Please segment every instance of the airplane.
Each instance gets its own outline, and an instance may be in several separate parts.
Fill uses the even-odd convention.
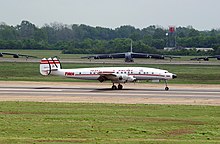
[[[130,52],[120,53],[103,54],[92,55],[90,56],[84,56],[80,58],[85,59],[83,58],[92,59],[110,59],[125,58],[124,61],[127,62],[134,62],[134,58],[144,58],[149,59],[147,58],[160,59],[170,58],[171,59],[175,58],[179,58],[181,57],[166,55],[155,54],[141,53],[134,53],[133,50],[132,45],[132,41],[131,43]]]
[[[201,61],[199,60],[209,61],[210,58],[217,58],[215,59],[220,60],[220,55],[214,55],[216,56],[211,56],[199,57],[193,58],[189,60],[194,60]]]
[[[98,80],[99,82],[103,82],[108,80],[112,82],[112,90],[116,90],[116,89],[120,90],[123,89],[122,83],[130,83],[143,80],[151,80],[155,82],[164,81],[165,83],[165,90],[167,91],[170,89],[167,85],[167,81],[173,79],[177,78],[176,74],[171,73],[166,70],[156,69],[157,68],[137,67],[104,67],[88,68],[66,69],[62,69],[62,67],[60,61],[56,57],[54,58],[43,58],[40,63],[40,71],[41,75],[46,76],[51,74],[52,75],[61,76],[69,78],[79,79],[86,80]],[[118,86],[114,85],[118,83]]]
[[[11,55],[14,57],[12,58],[26,57],[26,59],[31,58],[29,57],[36,58],[38,57],[34,56],[26,55],[22,54],[18,54],[6,52],[0,52],[0,57],[3,57],[5,55]]]

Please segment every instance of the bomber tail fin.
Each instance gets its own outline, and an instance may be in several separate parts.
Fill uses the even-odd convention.
[[[40,73],[45,76],[48,75],[50,75],[52,71],[56,71],[60,69],[62,69],[60,62],[55,56],[54,58],[50,58],[46,59],[48,58],[43,58],[40,63]]]

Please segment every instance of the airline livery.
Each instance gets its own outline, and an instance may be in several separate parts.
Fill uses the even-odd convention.
[[[98,80],[99,82],[103,82],[108,80],[112,82],[112,89],[114,90],[119,89],[119,90],[123,89],[123,88],[122,84],[125,83],[134,82],[142,80],[147,80],[158,81],[158,82],[162,80],[165,82],[165,90],[169,90],[167,83],[168,80],[173,79],[177,77],[176,75],[171,73],[166,70],[156,69],[157,68],[137,67],[107,67],[87,68],[67,69],[62,69],[60,62],[57,58],[49,58],[47,59],[45,58],[41,60],[40,65],[40,73],[45,76],[48,75],[55,75],[70,78],[88,80]],[[114,85],[118,83],[118,86]]]

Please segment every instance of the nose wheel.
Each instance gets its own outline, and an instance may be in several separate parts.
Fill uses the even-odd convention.
[[[165,80],[165,86],[166,84],[165,90],[168,91],[169,89],[169,87],[167,85],[167,80]]]

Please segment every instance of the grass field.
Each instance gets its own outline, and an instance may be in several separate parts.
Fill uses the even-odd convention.
[[[46,103],[24,102],[0,102],[0,143],[140,143],[168,143],[166,144],[175,143],[220,143],[220,107],[210,106],[190,106],[168,105],[131,105],[109,104],[83,104],[61,103]]]
[[[173,80],[169,81],[169,83],[186,84],[220,84],[220,76],[219,74],[220,70],[220,66],[204,65],[151,65],[141,64],[137,64],[134,66],[151,67],[165,69],[173,73],[177,74],[178,78]],[[40,75],[39,70],[39,63],[27,63],[5,62],[1,62],[0,65],[0,80],[13,81],[63,81],[68,82],[81,81],[83,80],[77,80],[64,78],[55,76],[51,76],[45,77]],[[76,68],[93,67],[114,66],[130,66],[132,65],[112,64],[75,64],[66,63],[62,64],[63,68]]]

